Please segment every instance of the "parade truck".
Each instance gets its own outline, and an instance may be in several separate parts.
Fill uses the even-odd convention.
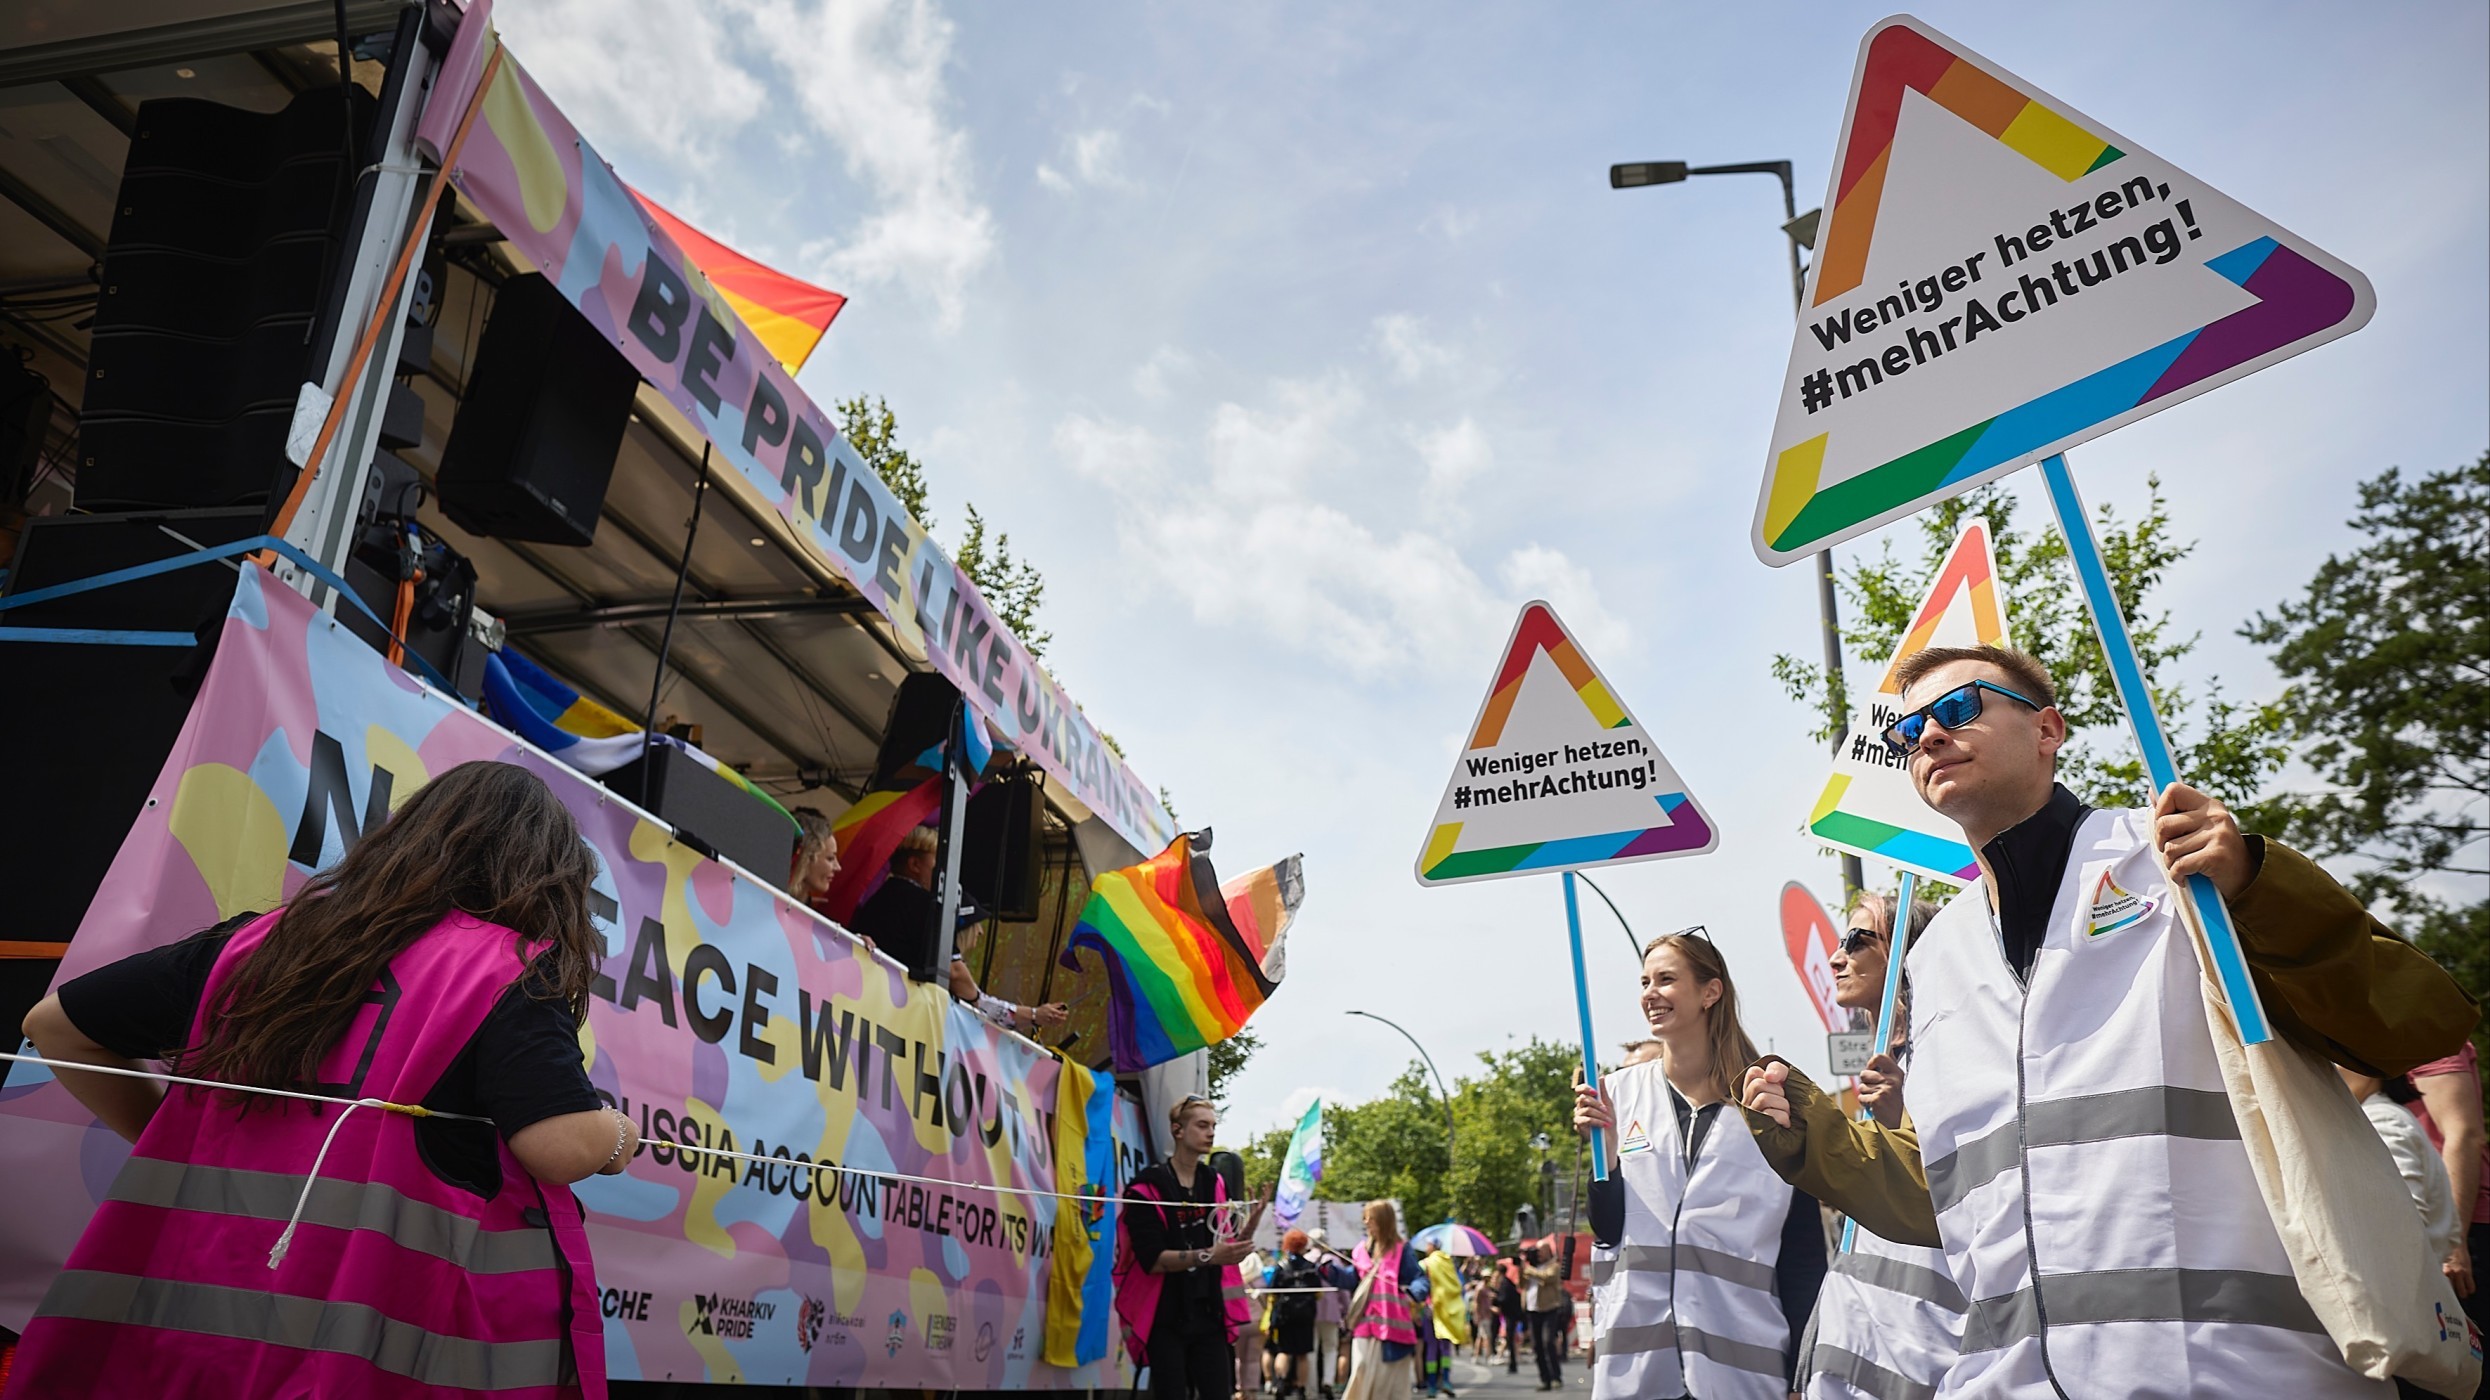
[[[593,1083],[645,1139],[628,1172],[581,1183],[617,1393],[675,1383],[966,1391],[1124,1388],[1133,1378],[1110,1327],[1113,1197],[1148,1156],[1166,1095],[1202,1087],[1199,1054],[1139,1076],[1111,1073],[1105,972],[1064,958],[1092,879],[1171,845],[1170,814],[795,376],[841,301],[715,243],[633,189],[499,41],[488,0],[37,0],[0,9],[0,725],[11,774],[0,852],[13,913],[0,948],[0,1011],[10,1029],[59,980],[287,898],[434,775],[476,758],[526,765],[573,811],[600,864],[592,904],[607,950],[580,1036]],[[0,1328],[23,1328],[128,1153],[38,1063],[0,1062]],[[910,966],[843,927],[907,830],[937,830],[936,909]],[[809,905],[787,895],[801,807],[831,819],[847,869]],[[1040,1044],[952,999],[953,951],[987,994],[1071,1008]]]

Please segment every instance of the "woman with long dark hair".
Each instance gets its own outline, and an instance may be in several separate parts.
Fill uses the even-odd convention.
[[[238,1086],[228,1092],[62,1069],[61,1084],[136,1148],[28,1326],[15,1361],[11,1395],[253,1396],[279,1394],[603,1396],[601,1315],[573,1180],[623,1170],[639,1146],[631,1123],[600,1102],[585,1076],[577,1036],[603,947],[587,915],[595,860],[570,815],[536,775],[513,765],[474,761],[435,778],[274,914],[248,915],[66,982],[28,1014],[24,1030],[44,1057],[127,1070],[161,1059],[179,1074]],[[461,1122],[246,1092],[250,1087],[409,1105],[491,1121]]]
[[[1783,1182],[1765,1161],[1734,1107],[1741,1076],[1758,1055],[1740,1022],[1736,991],[1721,953],[1700,928],[1656,939],[1645,951],[1640,1004],[1662,1055],[1609,1073],[1598,1087],[1576,1084],[1576,1129],[1604,1128],[1611,1171],[1590,1189],[1595,1400],[1661,1400],[1666,1397],[1781,1399],[1792,1390],[1792,1340],[1804,1327],[1825,1273],[1825,1244],[1818,1205]]]

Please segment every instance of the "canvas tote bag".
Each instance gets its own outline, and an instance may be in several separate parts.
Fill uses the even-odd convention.
[[[2438,1394],[2468,1400],[2479,1386],[2483,1359],[2468,1320],[2428,1244],[2420,1217],[2386,1146],[2329,1062],[2279,1036],[2259,1046],[2242,1043],[2213,974],[2203,926],[2182,882],[2170,878],[2165,865],[2163,875],[2195,945],[2208,1024],[2231,1104],[2262,1196],[2280,1235],[2302,1293],[2349,1365],[2371,1379],[2398,1377]]]

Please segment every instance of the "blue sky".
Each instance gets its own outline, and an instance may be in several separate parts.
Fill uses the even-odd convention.
[[[1795,160],[1802,210],[1821,202],[1859,38],[1886,10],[1859,6],[1087,5],[503,0],[495,12],[516,53],[625,177],[723,240],[853,298],[802,377],[816,400],[882,394],[931,474],[938,535],[953,541],[970,500],[1046,575],[1055,673],[1234,868],[1303,850],[1309,889],[1283,990],[1256,1020],[1266,1045],[1230,1103],[1235,1129],[1275,1126],[1317,1092],[1350,1101],[1378,1092],[1410,1057],[1357,1006],[1411,1025],[1449,1074],[1518,1037],[1573,1033],[1560,897],[1553,877],[1422,891],[1409,867],[1518,603],[1552,599],[1723,829],[1717,853],[1602,876],[1643,937],[1703,922],[1731,957],[1756,1039],[1820,1068],[1820,1030],[1781,951],[1773,902],[1790,878],[1831,894],[1837,870],[1799,830],[1825,765],[1766,669],[1774,651],[1815,653],[1813,575],[1757,564],[1746,537],[1792,328],[1777,188],[1763,176],[1612,193],[1604,173],[1618,159]],[[2202,544],[2168,579],[2164,603],[2206,640],[2181,677],[2264,699],[2278,681],[2235,629],[2346,544],[2356,482],[2391,465],[2439,470],[2486,447],[2490,13],[2480,5],[2099,5],[1927,5],[1919,17],[2366,272],[2379,310],[2359,334],[2090,444],[2072,458],[2092,500],[2130,501],[2159,470],[2180,535]],[[1606,1049],[1638,1030],[1630,951],[1603,914],[1586,928],[1595,1014]]]

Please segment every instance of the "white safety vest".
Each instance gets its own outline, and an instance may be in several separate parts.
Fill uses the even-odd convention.
[[[1966,1305],[1941,1248],[1894,1244],[1861,1227],[1855,1231],[1852,1250],[1834,1256],[1819,1294],[1808,1343],[1801,1348],[1802,1394],[1812,1400],[1931,1400],[1959,1353]]]
[[[1593,1249],[1593,1400],[1650,1400],[1688,1395],[1703,1400],[1783,1400],[1787,1393],[1785,1352],[1790,1336],[1777,1294],[1775,1268],[1793,1191],[1772,1172],[1731,1106],[1717,1112],[1690,1172],[1662,1064],[1655,1061],[1618,1070],[1603,1081],[1616,1115],[1625,1213],[1619,1245]]]
[[[2195,955],[2147,842],[2149,812],[2091,812],[2078,828],[2027,987],[2008,967],[1985,891],[1975,884],[1949,903],[1908,956],[1913,988],[1911,1105],[1950,1271],[1969,1302],[1960,1354],[1940,1394],[2021,1399],[2230,1396],[2376,1400],[2395,1391],[2349,1370],[2303,1297],[2251,1171],[2211,1044]]]

